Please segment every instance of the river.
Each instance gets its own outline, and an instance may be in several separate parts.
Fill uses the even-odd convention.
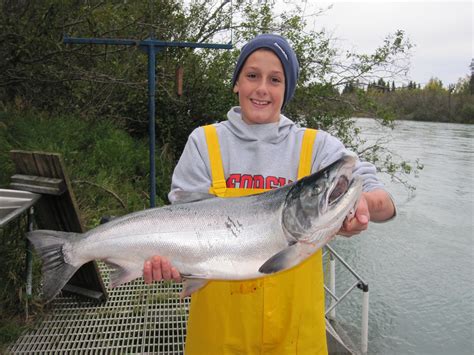
[[[474,125],[398,121],[393,131],[379,126],[373,119],[357,119],[357,125],[362,128],[362,135],[370,143],[383,136],[389,137],[391,150],[406,160],[413,162],[418,158],[424,166],[417,177],[409,176],[409,183],[417,188],[412,193],[400,184],[392,182],[387,176],[381,176],[397,204],[398,214],[396,219],[387,223],[371,224],[367,232],[351,239],[337,238],[331,245],[369,282],[370,292],[369,335],[369,354],[474,354],[474,298],[474,250],[473,246],[474,228]],[[357,289],[337,308],[337,317],[357,344],[360,338],[361,291]],[[337,271],[339,296],[352,281],[339,265]]]

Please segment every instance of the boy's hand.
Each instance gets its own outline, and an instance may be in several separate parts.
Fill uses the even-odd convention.
[[[354,215],[346,217],[342,226],[338,233],[338,235],[349,237],[356,235],[368,228],[368,224],[370,220],[370,214],[368,204],[364,194],[362,194],[357,205]]]
[[[168,259],[159,256],[155,256],[145,261],[143,271],[143,275],[144,281],[147,285],[153,281],[170,280],[177,282],[181,282],[181,277],[179,273],[176,268],[172,267]]]

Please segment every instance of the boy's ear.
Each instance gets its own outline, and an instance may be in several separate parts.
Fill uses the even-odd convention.
[[[239,92],[238,87],[238,81],[237,81],[234,86],[233,88],[233,92],[236,94]]]

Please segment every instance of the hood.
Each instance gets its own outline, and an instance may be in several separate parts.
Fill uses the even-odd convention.
[[[229,131],[240,139],[247,141],[263,141],[269,143],[279,143],[288,135],[295,123],[283,115],[280,115],[280,121],[275,123],[249,125],[242,119],[241,115],[240,106],[230,108],[232,109],[227,113],[228,121],[221,122]]]

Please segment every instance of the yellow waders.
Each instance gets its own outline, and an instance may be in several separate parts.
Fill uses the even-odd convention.
[[[273,276],[245,281],[212,281],[202,289],[192,295],[185,351],[186,355],[207,354],[327,354],[324,308],[324,296],[322,262],[322,253],[320,251],[298,266]],[[213,183],[209,192],[221,197],[234,197],[264,192],[265,190],[226,188],[226,184],[216,130],[214,126],[204,126],[209,153]],[[302,144],[298,174],[298,179],[310,174],[313,142],[316,136],[316,131],[307,129]]]

